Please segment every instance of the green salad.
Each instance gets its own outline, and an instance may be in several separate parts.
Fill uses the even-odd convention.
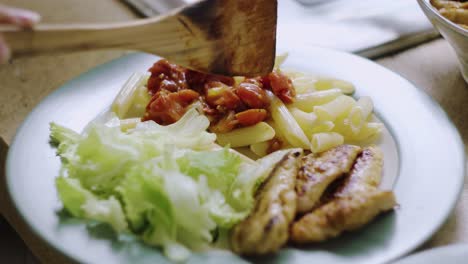
[[[162,126],[152,121],[140,122],[134,128],[124,131],[118,118],[113,116],[103,121],[94,121],[80,134],[52,122],[50,129],[51,142],[55,145],[62,162],[60,174],[56,181],[57,190],[64,207],[72,216],[107,223],[116,231],[122,233],[132,233],[148,244],[160,247],[168,258],[175,261],[185,260],[189,256],[191,251],[212,245],[215,233],[229,229],[249,215],[254,203],[254,193],[259,185],[273,169],[274,165],[284,156],[285,151],[278,151],[255,162],[245,160],[227,147],[221,148],[215,144],[216,135],[207,131],[210,121],[192,108],[177,122],[168,126]]]

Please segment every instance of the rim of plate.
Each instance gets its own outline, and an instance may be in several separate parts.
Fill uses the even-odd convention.
[[[453,244],[426,250],[412,254],[398,260],[395,264],[404,264],[417,263],[415,262],[421,263],[420,260],[425,260],[438,255],[447,255],[453,256],[457,253],[461,252],[466,253],[462,256],[468,255],[468,244],[462,243],[457,244]],[[448,258],[446,261],[450,261]]]
[[[47,232],[41,230],[35,225],[33,220],[28,219],[25,211],[19,198],[20,194],[13,192],[13,188],[14,176],[12,175],[13,165],[11,154],[19,143],[20,132],[23,131],[36,112],[51,98],[59,93],[68,84],[73,81],[78,81],[92,72],[95,72],[117,64],[132,56],[135,56],[142,53],[133,53],[113,60],[93,68],[83,73],[67,82],[43,99],[34,108],[23,121],[17,130],[8,152],[5,169],[6,175],[6,183],[7,191],[19,215],[22,219],[30,228],[32,232],[61,254],[71,259],[82,262],[86,262],[82,255],[71,252],[62,245],[47,237]],[[303,46],[299,44],[296,44],[287,46],[287,50],[295,50],[300,49],[303,53],[316,52],[320,52],[333,53],[340,56],[344,56],[360,62],[371,64],[376,68],[398,77],[399,81],[403,82],[412,87],[421,97],[425,101],[430,104],[432,108],[436,109],[443,115],[455,137],[454,139],[462,155],[461,159],[463,164],[466,159],[466,155],[464,149],[464,144],[456,127],[446,113],[436,101],[399,74],[392,71],[370,60],[347,52],[320,47]],[[426,231],[426,235],[420,237],[411,245],[406,247],[387,259],[386,263],[395,260],[411,252],[431,237],[443,224],[455,207],[463,189],[463,186],[466,167],[463,165],[458,178],[458,190],[451,195],[450,199],[450,206],[447,206],[441,213],[442,218],[438,222],[433,224],[431,229]],[[394,134],[393,126],[385,125],[391,133],[397,144],[397,151],[400,158],[400,144]],[[388,124],[385,116],[379,114],[378,108],[376,113],[383,123]],[[399,173],[395,181],[394,185],[395,187],[401,178]]]

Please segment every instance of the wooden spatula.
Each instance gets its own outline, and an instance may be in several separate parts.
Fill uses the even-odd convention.
[[[126,49],[137,50],[155,54],[166,58],[172,62],[200,71],[226,75],[241,75],[250,76],[266,74],[272,70],[274,62],[276,38],[277,6],[277,0],[203,0],[173,11],[167,15],[135,21],[123,23],[101,24],[39,25],[32,30],[22,30],[14,27],[2,26],[0,30],[11,47],[13,56],[57,52],[63,52],[102,49]]]

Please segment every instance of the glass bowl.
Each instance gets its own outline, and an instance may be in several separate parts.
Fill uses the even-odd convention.
[[[461,72],[466,82],[468,83],[468,30],[463,28],[442,16],[435,7],[432,6],[429,0],[417,0],[420,6],[425,14],[429,19],[434,26],[440,33],[449,43],[455,51],[459,60]]]

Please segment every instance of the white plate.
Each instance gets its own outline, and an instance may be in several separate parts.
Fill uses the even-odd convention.
[[[464,155],[463,144],[458,133],[439,106],[426,95],[398,75],[370,61],[345,53],[319,48],[289,46],[290,57],[283,66],[316,74],[327,75],[351,81],[357,88],[356,96],[370,95],[374,101],[377,115],[385,124],[390,132],[385,135],[381,143],[385,156],[385,171],[384,180],[386,188],[393,186],[400,206],[394,213],[384,215],[362,230],[342,236],[329,242],[310,246],[306,248],[286,248],[275,256],[258,259],[247,259],[261,262],[314,263],[382,263],[406,254],[428,239],[440,226],[449,214],[456,202],[463,184],[464,170]],[[48,123],[53,121],[79,131],[98,114],[108,107],[126,79],[135,71],[146,71],[157,57],[143,54],[133,54],[101,66],[71,81],[45,99],[29,116],[19,130],[10,149],[7,162],[7,180],[9,192],[21,215],[42,238],[63,253],[76,260],[89,263],[153,263],[165,261],[157,249],[147,247],[135,242],[118,239],[104,230],[86,225],[80,221],[68,219],[59,213],[61,208],[54,185],[54,179],[58,174],[60,162],[48,142]],[[192,256],[190,263],[213,263],[247,261],[226,251],[218,251]]]
[[[460,264],[468,262],[468,244],[457,244],[455,245],[447,246],[425,251],[409,256],[394,263],[395,264],[428,264],[426,263],[435,264]]]

